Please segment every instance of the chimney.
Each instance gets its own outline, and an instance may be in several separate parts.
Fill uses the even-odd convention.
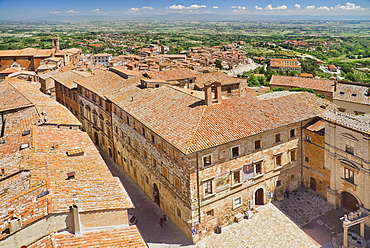
[[[81,225],[80,216],[79,214],[77,205],[73,204],[74,205],[70,206],[70,211],[72,211],[74,227],[74,232],[76,236],[82,236],[82,234],[81,229],[82,229]]]
[[[206,105],[211,105],[217,103],[221,103],[222,98],[221,97],[221,83],[217,82],[212,82],[214,83],[208,82],[204,84],[205,97],[205,101]]]

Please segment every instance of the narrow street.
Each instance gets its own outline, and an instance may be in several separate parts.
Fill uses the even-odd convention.
[[[135,215],[138,219],[137,226],[143,238],[151,248],[164,247],[175,247],[191,245],[192,243],[173,222],[169,219],[163,228],[160,227],[159,220],[164,214],[157,204],[152,201],[134,182],[110,157],[102,151],[100,153],[108,166],[113,176],[118,177],[121,181],[132,201],[135,207],[134,209],[130,209],[128,213]]]

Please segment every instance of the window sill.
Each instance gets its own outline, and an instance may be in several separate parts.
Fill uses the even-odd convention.
[[[252,179],[257,179],[262,177],[264,174],[265,173],[260,173],[262,174],[259,174],[253,177],[255,178]]]
[[[274,167],[274,171],[281,170],[279,169],[283,168],[283,166],[279,166],[275,168]]]
[[[352,182],[351,182],[346,179],[342,177],[341,179],[345,182],[350,184],[351,185],[355,186],[356,187],[358,186]]]
[[[238,183],[231,185],[231,188],[234,188],[239,186],[243,184],[241,181],[240,183]]]
[[[203,200],[210,198],[216,195],[214,194],[216,193],[211,193],[213,194],[209,194],[203,197]]]

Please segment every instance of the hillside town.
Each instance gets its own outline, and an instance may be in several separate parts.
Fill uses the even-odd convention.
[[[225,232],[245,223],[255,228],[266,221],[264,214],[277,216],[276,226],[286,222],[286,233],[297,236],[290,241],[291,247],[324,247],[316,235],[305,229],[317,223],[325,228],[323,216],[338,210],[345,211],[336,220],[338,225],[327,223],[328,235],[322,239],[336,247],[370,247],[370,87],[369,83],[349,81],[340,76],[341,67],[332,64],[322,65],[322,69],[332,73],[329,78],[320,78],[309,73],[298,59],[274,58],[250,58],[240,48],[245,42],[239,41],[224,45],[208,47],[192,47],[178,54],[168,54],[170,48],[159,44],[149,44],[133,53],[133,47],[122,47],[122,54],[85,53],[79,48],[60,48],[60,39],[54,36],[48,49],[27,48],[18,50],[0,50],[1,131],[0,136],[0,200],[0,247],[151,247],[144,232],[139,229],[140,215],[133,216],[130,211],[138,208],[120,179],[112,173],[103,154],[149,198],[170,223],[177,227],[193,247],[212,247]],[[226,241],[253,247],[285,247],[287,241],[274,234],[268,241],[255,239],[256,235],[243,241]],[[306,49],[340,45],[329,43],[310,43],[288,40],[284,44]],[[263,73],[230,75],[239,68],[247,68],[252,71],[256,68],[273,71],[268,80]],[[158,230],[165,227],[160,222],[151,224]],[[110,39],[111,44],[118,46],[120,42]],[[98,47],[97,43],[80,45]],[[263,60],[268,60],[268,64],[258,64]]]

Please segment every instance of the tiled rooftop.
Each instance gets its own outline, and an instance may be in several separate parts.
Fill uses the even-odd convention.
[[[211,73],[206,73],[197,75],[195,82],[195,83],[199,88],[203,88],[205,83],[210,82],[208,81],[215,82],[220,82],[222,85],[237,84],[241,83],[242,81],[246,81],[245,79],[237,78],[229,76],[222,72],[213,72]]]
[[[70,125],[75,125],[80,126],[81,124],[75,116],[65,107],[57,102],[46,95],[40,92],[36,85],[31,84],[22,80],[11,78],[7,78],[6,81],[8,83],[14,88],[26,99],[34,104],[41,119],[45,119],[46,116],[41,114],[42,112],[46,113],[47,117],[47,123],[51,124]]]
[[[298,121],[321,115],[329,109],[334,109],[335,105],[310,93],[296,93],[285,96],[275,96],[263,101],[253,97],[248,97],[223,100],[222,103],[209,106],[204,105],[204,100],[169,86],[164,86],[151,90],[147,89],[141,90],[133,85],[118,92],[111,100],[130,114],[180,150],[185,153],[190,153],[239,139]]]
[[[175,70],[167,70],[155,72],[148,72],[146,73],[150,79],[162,80],[169,81],[174,80],[178,80],[190,78],[195,78],[196,76],[196,74],[190,70],[188,69],[179,69]]]
[[[333,99],[342,101],[351,102],[368,105],[370,105],[370,85],[349,84],[341,83],[340,84],[338,81],[336,90],[334,93]]]
[[[108,71],[104,71],[97,73],[91,77],[78,79],[76,82],[78,84],[85,88],[86,88],[98,94],[99,95],[104,97],[118,91],[125,86],[125,79],[112,72]],[[104,87],[100,86],[104,85]]]
[[[109,230],[94,231],[86,233],[82,236],[78,236],[78,237],[68,233],[62,233],[52,234],[43,238],[32,244],[27,247],[31,248],[51,248],[55,247],[64,248],[68,247],[83,248],[100,248],[104,247],[109,248],[146,248],[147,246],[145,242],[141,236],[139,231],[136,226],[130,226],[129,228],[125,228]],[[54,240],[55,246],[51,245]]]
[[[26,49],[16,50],[0,50],[0,57],[4,57],[9,56],[9,57],[20,56],[25,56],[44,57],[50,57],[52,54],[54,50],[52,49],[42,49],[28,48],[24,48]]]
[[[7,82],[6,81],[2,81],[1,83],[0,81],[0,111],[3,111],[11,109],[15,109],[28,106],[32,106],[34,104],[23,95],[13,86]]]
[[[85,78],[93,75],[87,72],[73,71],[65,71],[67,72],[63,72],[55,76],[52,76],[52,78],[56,81],[69,88],[70,89],[78,87],[76,86],[78,85],[74,82],[77,80],[81,78]]]
[[[306,78],[291,76],[287,76],[273,75],[270,82],[270,85],[280,86],[284,86],[297,87],[295,88],[301,87],[316,90],[324,91],[329,92],[333,92],[334,90],[334,81],[330,80],[319,79],[311,78]]]
[[[325,119],[329,121],[349,128],[355,130],[368,134],[370,134],[370,121],[369,114],[365,115],[362,117],[352,116],[352,115],[340,112],[327,112],[324,117]]]

